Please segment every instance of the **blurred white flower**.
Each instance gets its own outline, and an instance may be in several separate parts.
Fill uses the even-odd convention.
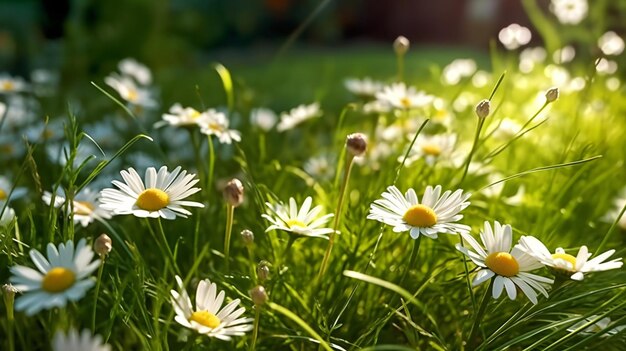
[[[560,64],[570,62],[574,59],[576,52],[574,47],[570,45],[569,45],[557,50],[553,53],[553,61],[558,64]]]
[[[598,45],[602,52],[606,55],[617,55],[621,54],[624,50],[625,46],[624,40],[613,31],[609,31],[602,35],[598,40]]]
[[[200,127],[201,133],[208,135],[215,135],[222,144],[231,144],[233,141],[240,142],[241,138],[240,131],[229,129],[229,121],[224,113],[213,109],[209,109],[200,116],[197,122],[198,126]]]
[[[0,176],[0,208],[7,202],[23,197],[27,194],[28,190],[24,187],[15,187],[12,181],[8,178],[4,176]]]
[[[608,317],[604,317],[594,322],[578,333],[582,335],[588,335],[606,330],[609,326],[612,320]],[[599,315],[591,315],[590,317],[584,318],[579,322],[566,329],[569,332],[574,332],[578,329],[591,322],[599,318]],[[611,325],[612,328],[599,337],[607,337],[612,336],[620,332],[626,328],[626,325],[622,325],[614,327]]]
[[[406,160],[406,165],[410,165],[419,159],[423,159],[428,166],[432,166],[441,158],[445,158],[450,157],[454,149],[457,139],[457,135],[453,133],[448,133],[446,134],[442,134],[430,135],[420,134],[417,138]],[[398,157],[398,162],[402,162],[405,153]]]
[[[626,207],[626,187],[621,192],[621,194],[613,200],[613,208],[604,216],[602,218],[603,222],[612,223],[618,218],[620,212],[625,205]],[[621,229],[626,230],[626,213],[619,218],[617,224]]]
[[[304,171],[313,177],[319,180],[327,180],[331,178],[334,174],[334,162],[333,158],[327,155],[319,155],[321,156],[311,157],[305,162],[303,166]]]
[[[547,65],[544,70],[544,74],[547,78],[551,80],[551,85],[559,87],[560,86],[565,86],[569,82],[570,78],[570,72],[565,68],[561,66],[553,65]],[[543,95],[541,93],[542,97],[543,99]],[[540,103],[543,104],[543,101]]]
[[[619,78],[615,77],[611,77],[607,79],[605,84],[608,90],[612,91],[616,91],[620,88],[621,84]]]
[[[73,202],[73,217],[75,223],[80,223],[82,227],[86,227],[95,220],[101,221],[112,217],[112,212],[104,209],[100,207],[98,199],[99,197],[99,191],[95,191],[89,188],[84,188],[75,195]],[[54,207],[59,208],[65,204],[66,198],[64,192],[59,188],[54,198]],[[52,205],[52,193],[45,191],[42,197],[43,202],[49,205]],[[68,207],[68,211],[72,210],[72,208]]]
[[[170,107],[168,113],[164,113],[162,117],[163,121],[172,126],[182,127],[185,126],[196,126],[201,119],[203,114],[195,109],[190,107],[183,108],[181,104],[176,103]]]
[[[479,70],[473,75],[472,79],[472,83],[475,87],[479,88],[484,87],[488,84],[492,76],[491,74],[485,71],[481,70]]]
[[[519,70],[524,73],[528,73],[532,71],[538,63],[543,63],[547,56],[546,50],[542,47],[534,47],[532,48],[526,48],[520,53]]]
[[[395,83],[389,86],[385,86],[381,91],[376,94],[376,99],[387,104],[391,107],[398,109],[402,109],[406,110],[415,108],[424,107],[433,101],[434,97],[425,93],[424,91],[417,91],[415,87],[406,85],[403,83]]]
[[[277,116],[275,112],[268,108],[260,107],[251,110],[250,115],[250,123],[255,126],[266,132],[272,129],[276,123],[277,119]]]
[[[382,101],[378,100],[373,100],[363,105],[363,112],[367,114],[371,114],[375,113],[380,114],[385,114],[390,112],[391,111],[391,107],[386,103]]]
[[[345,88],[355,95],[362,97],[374,97],[383,87],[383,83],[372,79],[370,77],[366,77],[362,79],[354,78],[349,78],[344,81]]]
[[[4,207],[4,211],[0,216],[0,227],[5,227],[12,222],[15,217],[15,211],[11,208],[7,206],[6,207],[0,203],[0,213]]]
[[[515,23],[514,23],[500,30],[498,37],[499,40],[504,46],[507,50],[514,50],[520,47],[529,43],[532,37],[532,35],[529,29],[525,27]]]
[[[140,84],[145,86],[152,83],[152,75],[150,69],[146,66],[140,63],[132,58],[126,58],[119,62],[118,67],[119,70],[123,75],[132,77]]]
[[[122,99],[134,105],[149,108],[154,108],[158,106],[157,102],[152,91],[144,87],[139,87],[131,78],[124,76],[120,76],[114,73],[105,78],[105,83],[117,91]]]
[[[606,74],[606,75],[615,73],[617,70],[618,66],[616,62],[611,60],[608,60],[604,58],[600,58],[597,63],[596,65],[596,69],[599,74]]]
[[[88,329],[84,329],[80,334],[74,329],[70,329],[67,335],[63,332],[59,330],[55,333],[52,343],[52,351],[111,351],[111,346],[105,343],[103,345],[103,338],[99,335],[92,335]]]
[[[446,66],[443,70],[442,75],[442,79],[445,84],[452,85],[458,84],[463,78],[470,77],[476,72],[477,68],[476,62],[472,59],[456,59]]]
[[[494,138],[502,140],[511,138],[518,133],[522,129],[522,125],[516,121],[510,118],[504,117],[500,122],[492,134]]]
[[[4,128],[14,128],[22,126],[31,122],[37,118],[40,105],[38,101],[34,98],[17,94],[11,94],[6,97],[5,103],[0,103],[0,122]]]
[[[575,25],[579,23],[587,16],[588,10],[588,5],[587,0],[551,0],[550,11],[554,13],[558,20],[563,24],[568,24]]]
[[[312,104],[306,105],[300,105],[292,109],[288,112],[281,113],[281,119],[277,126],[277,130],[280,132],[293,129],[294,127],[303,122],[310,119],[320,117],[322,114],[319,104],[317,102]]]
[[[3,72],[0,76],[0,94],[11,94],[26,91],[29,89],[29,85],[25,81],[25,80],[20,77],[13,77]]]
[[[55,94],[58,87],[60,76],[59,72],[47,69],[41,68],[32,70],[31,75],[30,74],[33,87],[33,90],[36,95],[43,96],[50,96]]]

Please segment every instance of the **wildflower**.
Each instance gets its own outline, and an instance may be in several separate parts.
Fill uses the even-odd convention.
[[[144,85],[148,85],[152,83],[152,75],[150,69],[145,65],[140,63],[136,60],[132,58],[126,58],[119,62],[118,67],[119,71],[124,75],[134,78],[139,84]]]
[[[535,47],[531,48],[525,48],[520,54],[519,66],[519,70],[524,73],[529,73],[534,69],[537,64],[542,63],[546,59],[547,55],[546,50],[542,47]]]
[[[234,141],[238,142],[241,141],[241,136],[239,131],[229,129],[229,123],[228,119],[224,113],[213,109],[209,109],[202,114],[197,123],[201,130],[201,133],[208,135],[215,135],[222,144],[230,144]]]
[[[256,270],[259,281],[263,282],[269,279],[270,271],[269,262],[268,262],[264,260],[260,262],[259,263]]]
[[[14,220],[16,215],[14,209],[13,209],[9,207],[5,207],[4,205],[0,204],[0,213],[1,211],[0,220],[0,227],[6,227]]]
[[[612,223],[617,220],[617,224],[621,229],[626,230],[626,213],[618,218],[619,215],[623,207],[626,206],[626,187],[621,191],[621,195],[614,199],[613,204],[613,208],[601,219],[605,222]]]
[[[531,33],[529,29],[525,27],[515,23],[514,23],[500,30],[498,37],[499,40],[504,46],[507,50],[514,50],[520,47],[529,43],[532,37]]]
[[[536,275],[528,272],[542,267],[542,264],[516,246],[511,249],[512,241],[512,231],[510,225],[501,225],[498,221],[494,222],[493,231],[489,222],[485,221],[483,230],[480,234],[485,250],[469,233],[461,233],[462,237],[471,247],[473,252],[457,243],[456,248],[471,259],[473,263],[480,267],[471,285],[476,286],[494,277],[492,295],[494,299],[499,298],[504,288],[512,301],[517,297],[517,286],[528,298],[533,304],[537,303],[537,291],[547,297],[548,294],[544,286],[554,283],[552,279]]]
[[[460,189],[453,192],[449,190],[441,194],[442,187],[438,185],[434,188],[428,185],[420,202],[415,192],[411,187],[403,196],[396,186],[389,186],[386,192],[381,193],[382,199],[375,200],[370,206],[370,214],[366,217],[393,226],[393,232],[402,232],[409,231],[411,238],[417,239],[421,234],[433,239],[437,238],[439,233],[455,234],[469,231],[471,227],[456,223],[464,217],[458,213],[470,205],[470,202],[466,200],[470,197],[470,193],[465,193]]]
[[[266,230],[266,232],[276,229],[303,236],[312,237],[328,238],[328,234],[332,233],[334,229],[328,228],[320,228],[334,216],[333,214],[327,214],[319,217],[323,207],[319,205],[311,209],[312,199],[310,196],[305,199],[299,211],[296,201],[292,196],[289,200],[289,205],[284,205],[283,203],[275,204],[266,203],[268,213],[261,216],[268,220],[271,224]]]
[[[550,10],[557,18],[562,24],[568,24],[575,25],[581,22],[587,16],[588,10],[588,5],[587,0],[552,0],[550,6]]]
[[[472,76],[476,72],[477,68],[476,62],[472,59],[456,59],[446,66],[444,68],[442,72],[442,79],[445,84],[450,85],[456,85],[464,78]]]
[[[196,292],[196,306],[195,310],[179,276],[175,277],[180,293],[171,289],[171,301],[176,314],[175,320],[180,324],[201,334],[228,341],[234,336],[241,336],[252,329],[252,318],[239,318],[245,311],[245,307],[237,308],[240,303],[240,299],[235,299],[222,308],[225,297],[224,291],[217,292],[217,286],[208,279],[201,280],[198,285]]]
[[[260,107],[260,108],[253,109],[250,113],[250,123],[255,126],[259,128],[265,132],[267,132],[273,128],[276,123],[277,119],[276,113],[272,109],[264,108]]]
[[[246,246],[249,246],[253,244],[254,242],[254,233],[251,231],[247,229],[244,229],[240,234],[243,241]]]
[[[555,87],[551,87],[553,88],[548,89],[545,94],[546,101],[549,103],[553,102],[557,100],[559,96],[559,89]]]
[[[99,335],[92,335],[90,331],[86,329],[83,330],[79,336],[78,332],[74,329],[70,329],[67,334],[59,330],[55,334],[52,343],[52,351],[111,351],[111,346],[107,344],[103,344],[103,338]]]
[[[450,156],[452,153],[457,139],[457,135],[453,133],[447,133],[445,134],[439,134],[430,136],[428,135],[419,135],[416,140],[406,160],[406,164],[409,165],[422,158],[426,164],[432,167],[440,158]],[[402,163],[403,155],[398,157],[398,161]]]
[[[252,300],[255,305],[260,306],[264,304],[268,299],[268,297],[266,291],[264,287],[260,285],[258,285],[249,291],[250,296]]]
[[[569,45],[557,50],[553,53],[553,61],[560,64],[570,62],[575,58],[576,52],[574,47],[570,45]]]
[[[344,81],[344,85],[348,91],[357,96],[365,98],[370,98],[375,96],[383,87],[383,83],[372,79],[370,77],[366,77],[362,79],[353,78],[349,78]]]
[[[548,267],[554,268],[557,273],[562,273],[574,280],[580,281],[584,279],[584,273],[609,270],[619,268],[622,266],[621,258],[617,258],[607,262],[603,262],[616,252],[614,250],[610,250],[590,260],[588,259],[593,255],[588,252],[587,246],[581,246],[576,257],[566,253],[561,247],[557,248],[555,253],[551,254],[544,244],[539,240],[532,236],[523,236],[520,240],[520,249],[532,256]]]
[[[304,164],[303,167],[304,171],[313,177],[318,179],[325,180],[332,178],[334,174],[334,168],[332,162],[333,162],[331,157],[327,155],[323,155],[309,158]]]
[[[13,275],[10,279],[17,289],[25,293],[17,299],[15,307],[18,311],[24,310],[27,315],[32,315],[43,309],[49,309],[53,307],[64,307],[68,301],[76,301],[82,298],[88,289],[94,285],[95,281],[87,277],[101,264],[98,260],[91,261],[95,253],[86,244],[85,239],[80,239],[75,248],[73,241],[69,240],[64,244],[59,244],[57,248],[52,242],[47,245],[47,259],[38,251],[34,249],[30,250],[29,254],[38,271],[28,267],[19,265],[13,266],[10,270]]]
[[[0,208],[6,202],[20,198],[27,194],[27,189],[23,187],[17,187],[13,188],[13,183],[6,177],[0,175]]]
[[[103,257],[107,255],[111,252],[112,248],[112,242],[111,238],[107,235],[103,233],[95,240],[94,245],[94,251],[101,257]]]
[[[73,201],[73,217],[75,223],[79,223],[84,227],[86,227],[95,220],[101,221],[112,217],[111,211],[101,207],[99,201],[99,192],[93,190],[89,188],[85,188],[76,194]],[[66,200],[64,193],[60,190],[54,198],[54,207],[58,208],[64,205]],[[52,194],[46,190],[41,198],[47,205],[52,205]],[[72,208],[67,208],[69,212]]]
[[[228,182],[224,188],[223,193],[224,198],[230,206],[237,207],[243,203],[244,197],[244,189],[243,185],[240,180],[234,178]]]
[[[596,66],[596,70],[598,73],[606,75],[615,73],[617,70],[618,66],[616,62],[612,60],[608,60],[604,58],[601,58],[597,61]]]
[[[393,44],[394,51],[395,51],[397,55],[402,55],[406,54],[410,46],[410,42],[406,37],[402,36],[398,36],[395,40]]]
[[[356,157],[360,156],[364,154],[367,148],[367,141],[365,135],[361,133],[354,133],[347,136],[346,141],[346,148],[351,155]]]
[[[0,103],[0,121],[2,121],[3,128],[14,128],[21,127],[36,120],[39,116],[38,114],[40,107],[38,100],[32,97],[18,94],[11,94],[7,96],[6,95],[4,103]],[[60,130],[63,130],[62,125]]]
[[[0,94],[10,94],[22,92],[28,90],[29,88],[28,84],[20,77],[12,77],[7,74],[0,74]]]
[[[584,335],[590,335],[594,333],[601,332],[607,329],[611,326],[612,328],[600,336],[603,337],[608,337],[617,334],[624,329],[626,329],[626,325],[622,325],[614,327],[611,324],[611,320],[608,316],[600,319],[598,315],[591,315],[590,317],[584,318],[579,322],[573,325],[566,330],[571,333],[576,331],[580,328],[589,323],[595,320],[597,320],[581,331],[579,332]]]
[[[602,52],[606,55],[617,55],[621,54],[624,50],[625,46],[624,40],[618,35],[614,31],[609,31],[604,34],[600,37],[598,41],[598,45]]]
[[[309,105],[300,105],[292,109],[288,112],[283,112],[281,115],[281,119],[277,126],[277,131],[282,132],[292,129],[299,124],[305,121],[313,118],[320,117],[322,114],[320,107],[318,103],[314,103]]]
[[[410,86],[407,87],[404,83],[397,83],[387,86],[381,91],[376,94],[376,98],[380,101],[394,108],[401,109],[412,109],[426,106],[432,102],[434,98],[433,96],[429,95],[422,91],[417,91],[414,87]]]
[[[199,180],[194,178],[196,174],[188,174],[185,170],[181,171],[181,167],[176,167],[172,172],[168,172],[167,167],[163,165],[157,173],[154,167],[149,167],[145,173],[145,185],[138,173],[132,168],[120,172],[124,182],[113,179],[112,183],[120,190],[110,188],[102,190],[100,199],[101,207],[111,211],[115,214],[132,214],[139,217],[174,219],[178,216],[185,218],[192,213],[182,206],[205,207],[201,203],[183,200],[187,197],[200,191],[200,188],[193,187]]]
[[[167,123],[172,126],[197,126],[198,122],[201,118],[203,114],[193,108],[189,107],[183,108],[179,103],[175,103],[175,104],[171,106],[168,113],[163,114],[162,119]]]
[[[105,83],[114,89],[119,94],[121,98],[133,105],[142,107],[151,108],[157,107],[157,102],[154,98],[152,92],[148,89],[144,87],[139,87],[131,78],[124,76],[120,76],[116,74],[111,74],[105,78]]]

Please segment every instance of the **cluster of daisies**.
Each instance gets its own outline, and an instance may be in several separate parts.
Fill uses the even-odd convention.
[[[469,194],[460,189],[453,192],[449,190],[442,193],[442,187],[438,185],[434,188],[428,185],[420,201],[412,188],[403,195],[397,187],[391,186],[381,195],[382,199],[376,200],[371,204],[369,218],[392,226],[394,232],[409,232],[412,239],[419,239],[422,235],[436,240],[438,233],[459,234],[463,240],[455,247],[478,267],[473,283],[474,286],[487,281],[491,281],[493,299],[499,298],[505,289],[510,300],[515,299],[519,291],[523,292],[533,304],[537,304],[538,292],[548,298],[547,289],[555,280],[531,273],[531,272],[547,266],[556,277],[564,276],[579,281],[588,273],[618,268],[622,266],[621,257],[606,261],[616,250],[610,250],[590,259],[592,255],[586,246],[581,246],[576,256],[567,253],[560,247],[553,253],[538,239],[532,236],[522,236],[514,247],[512,229],[508,224],[503,225],[496,221],[492,224],[486,221],[479,235],[482,245],[470,234],[470,227],[457,222],[464,217],[459,213],[469,206]]]

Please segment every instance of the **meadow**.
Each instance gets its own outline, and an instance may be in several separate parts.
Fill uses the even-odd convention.
[[[622,267],[626,235],[626,93],[623,80],[623,39],[604,24],[576,23],[527,8],[544,45],[530,45],[530,30],[516,25],[504,28],[487,54],[455,48],[414,47],[404,36],[386,46],[358,46],[334,50],[294,47],[277,57],[247,53],[199,67],[162,66],[155,70],[132,58],[121,59],[107,74],[90,77],[59,90],[52,72],[41,72],[29,80],[0,73],[0,279],[4,304],[0,304],[0,350],[543,350],[622,349],[626,341],[626,273]]]

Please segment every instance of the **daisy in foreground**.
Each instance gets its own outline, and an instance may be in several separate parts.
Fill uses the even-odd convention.
[[[276,229],[303,236],[314,237],[318,237],[328,239],[328,234],[332,233],[334,229],[328,228],[320,228],[334,216],[333,214],[328,214],[318,217],[323,208],[320,204],[311,210],[312,199],[309,195],[305,200],[299,210],[295,199],[291,196],[288,206],[282,203],[274,204],[266,203],[269,213],[261,215],[272,224],[266,229],[266,232]]]
[[[467,232],[471,229],[468,225],[456,223],[464,217],[458,213],[470,205],[468,200],[471,194],[465,193],[460,188],[454,192],[449,190],[441,194],[442,187],[438,184],[434,189],[431,185],[427,187],[420,203],[415,191],[410,187],[404,197],[397,187],[393,186],[388,187],[386,191],[382,193],[382,199],[375,200],[370,206],[370,214],[366,217],[393,226],[393,232],[402,232],[409,231],[411,238],[417,239],[421,234],[433,239],[437,238],[439,233],[453,234]]]
[[[252,329],[252,318],[239,318],[245,311],[245,307],[237,308],[240,302],[240,299],[235,299],[222,308],[225,297],[224,291],[217,292],[217,286],[208,279],[201,280],[198,285],[195,298],[196,302],[196,309],[194,310],[191,300],[184,287],[182,279],[178,276],[175,277],[180,292],[171,289],[171,301],[176,314],[175,319],[178,323],[201,334],[227,341],[233,336],[241,336]]]
[[[103,344],[103,338],[99,335],[92,336],[91,332],[86,329],[82,331],[80,335],[78,333],[75,329],[70,329],[67,335],[61,331],[57,331],[54,336],[52,343],[52,351],[111,351],[111,346],[107,344]]]
[[[561,247],[557,248],[555,253],[551,254],[547,248],[541,241],[534,237],[530,236],[522,236],[519,243],[520,249],[537,259],[543,264],[554,269],[557,273],[561,273],[566,275],[573,280],[580,281],[584,279],[584,273],[614,269],[622,267],[623,263],[619,257],[607,262],[603,262],[616,252],[614,250],[610,250],[590,260],[588,260],[592,255],[584,245],[580,248],[576,257],[566,253]]]
[[[115,214],[132,214],[138,217],[162,218],[171,220],[179,216],[185,218],[192,213],[182,206],[205,207],[201,203],[183,200],[187,197],[200,191],[202,189],[193,186],[200,180],[194,178],[196,174],[189,174],[180,167],[175,168],[172,172],[168,172],[167,167],[163,166],[159,169],[158,174],[154,167],[147,168],[145,175],[145,185],[138,173],[132,168],[120,172],[124,182],[113,180],[112,184],[119,189],[102,189],[100,200],[102,208],[111,211]]]
[[[494,277],[492,295],[494,299],[499,298],[504,288],[512,301],[517,297],[517,286],[528,298],[533,304],[537,303],[537,291],[547,297],[546,284],[552,284],[554,280],[530,273],[530,271],[544,267],[541,263],[522,251],[516,246],[511,249],[512,241],[512,230],[510,225],[502,225],[495,220],[493,229],[487,220],[484,224],[484,229],[480,234],[485,250],[469,233],[461,233],[462,237],[475,251],[471,251],[457,243],[456,248],[471,259],[473,263],[480,267],[471,285],[476,286]]]
[[[11,267],[10,271],[13,275],[10,280],[14,287],[25,294],[16,299],[15,309],[19,311],[24,311],[28,315],[33,315],[43,309],[49,309],[53,307],[64,307],[68,301],[76,301],[82,298],[88,290],[94,285],[95,281],[87,277],[100,266],[100,260],[91,261],[95,254],[90,247],[86,245],[85,239],[81,239],[75,248],[73,243],[70,239],[64,244],[59,244],[57,248],[54,244],[49,243],[47,249],[48,260],[38,250],[32,249],[29,254],[38,271],[28,267],[19,265]]]
[[[110,211],[101,208],[98,201],[99,193],[88,188],[84,188],[74,197],[73,206],[73,217],[75,223],[79,223],[84,227],[86,227],[95,220],[101,221],[112,217]],[[63,193],[59,191],[54,198],[54,207],[60,207],[64,205],[66,199]],[[41,199],[49,206],[52,202],[52,193],[45,191]]]

